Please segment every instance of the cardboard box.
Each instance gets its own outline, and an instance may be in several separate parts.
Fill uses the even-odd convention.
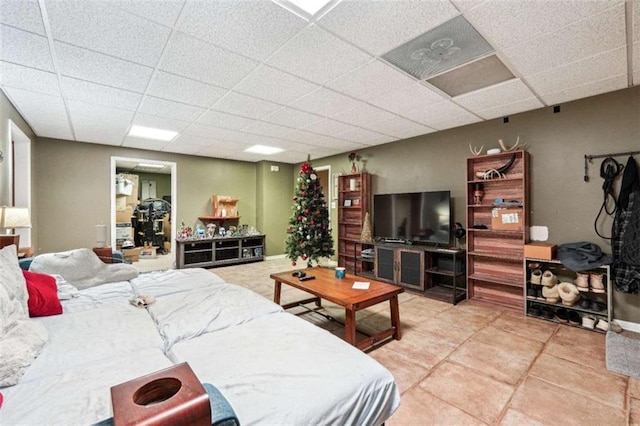
[[[127,222],[125,223],[116,223],[116,240],[129,240],[133,241],[133,228],[131,222]]]
[[[497,230],[512,230],[517,231],[522,230],[523,222],[524,218],[522,209],[506,208],[494,208],[492,211],[492,215],[491,228]]]
[[[134,213],[134,208],[131,206],[126,206],[124,210],[120,211],[116,211],[116,222],[122,223],[126,222],[130,223],[132,219],[132,217]]]
[[[116,203],[115,201],[116,207],[116,211],[125,211],[127,206],[126,200],[126,196],[122,195],[116,195]]]
[[[156,251],[156,247],[147,247],[145,248],[140,248],[140,253],[139,258],[142,259],[155,259],[157,256]]]
[[[118,176],[131,184],[131,192],[127,195],[123,196],[127,198],[125,204],[136,207],[139,203],[139,197],[138,199],[139,191],[139,176],[132,174],[119,174]],[[128,193],[128,187],[127,190]]]
[[[137,262],[139,259],[141,248],[135,248],[131,249],[124,249],[122,250],[123,256],[127,259],[131,260],[131,262]]]
[[[533,242],[525,245],[524,250],[524,256],[528,258],[532,258],[544,260],[551,260],[556,257],[557,249],[557,245],[555,244],[537,242]]]

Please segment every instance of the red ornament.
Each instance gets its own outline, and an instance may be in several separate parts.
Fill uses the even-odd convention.
[[[316,224],[315,223],[315,222],[312,218],[310,221],[311,226],[312,225]]]
[[[294,260],[292,263],[292,266],[296,267],[294,266],[296,266],[296,262]]]
[[[305,256],[304,254],[302,257],[302,260],[306,260],[307,258],[306,254]]]
[[[306,208],[304,212],[306,212],[304,213],[308,215],[310,212],[311,211],[307,208],[307,210]]]
[[[306,192],[302,191],[301,194],[301,196],[304,196],[302,197],[306,196]]]
[[[298,216],[298,220],[299,222],[302,221],[302,216]]]

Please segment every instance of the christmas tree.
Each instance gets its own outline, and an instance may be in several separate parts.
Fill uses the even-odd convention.
[[[333,242],[329,225],[329,214],[321,185],[315,172],[308,159],[301,167],[296,183],[292,216],[291,216],[287,230],[288,235],[286,243],[286,249],[287,257],[292,260],[293,267],[299,257],[307,261],[310,267],[313,261],[318,262],[319,258],[334,255]]]

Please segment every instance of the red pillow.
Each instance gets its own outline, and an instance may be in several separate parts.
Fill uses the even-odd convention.
[[[57,292],[57,286],[55,278],[49,275],[31,272],[22,270],[23,274],[25,278],[29,297],[28,302],[29,313],[30,317],[46,316],[62,314],[63,310]]]

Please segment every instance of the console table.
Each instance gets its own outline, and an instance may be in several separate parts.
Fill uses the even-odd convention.
[[[218,237],[207,239],[203,239],[180,241],[176,241],[176,267],[179,269],[191,267],[212,267],[250,262],[263,261],[265,256],[265,235],[252,235],[250,236],[226,237]]]

